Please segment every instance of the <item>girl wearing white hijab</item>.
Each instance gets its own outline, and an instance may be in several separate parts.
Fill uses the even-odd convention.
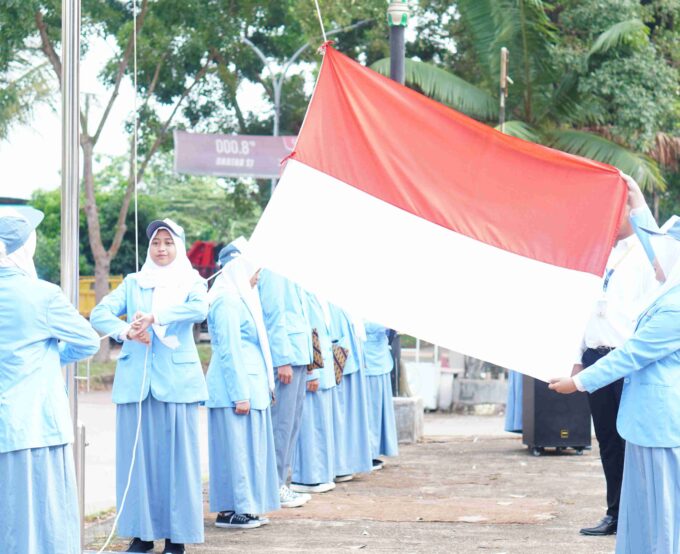
[[[620,378],[624,378],[623,392],[617,422],[618,433],[626,440],[625,462],[617,531],[616,554],[636,554],[646,552],[680,553],[680,220],[674,217],[661,231],[634,225],[643,243],[647,242],[652,252],[658,277],[664,284],[655,291],[646,308],[638,319],[635,334],[625,344],[574,377],[552,380],[551,389],[567,394],[580,390],[594,391]]]
[[[0,342],[0,552],[18,554],[80,554],[80,523],[72,448],[73,430],[61,366],[93,355],[99,349],[99,337],[65,297],[57,286],[38,279],[32,259],[36,243],[35,228],[44,216],[37,210],[22,207],[21,211],[0,207]]]
[[[218,260],[223,269],[210,291],[210,306],[208,318],[213,354],[207,375],[209,394],[208,407],[210,470],[210,510],[218,513],[215,525],[224,528],[251,529],[269,521],[257,515],[280,509],[279,488],[273,430],[270,407],[274,383],[272,360],[256,284],[257,275],[240,254],[247,242],[241,238],[221,250]]]
[[[153,221],[146,230],[150,243],[146,260],[140,272],[128,275],[120,286],[101,301],[91,314],[91,323],[100,331],[123,343],[116,369],[112,397],[117,406],[116,455],[117,506],[121,513],[118,529],[119,535],[133,537],[127,552],[153,552],[154,540],[165,539],[164,554],[185,553],[184,543],[203,543],[203,513],[199,447],[198,405],[208,398],[204,376],[192,332],[193,325],[206,319],[208,307],[206,283],[192,267],[186,255],[183,229],[171,220]],[[141,408],[141,426],[136,452],[134,448]],[[123,501],[130,472],[132,477],[124,506]],[[127,323],[118,318],[127,315]],[[136,458],[131,470],[133,451]]]

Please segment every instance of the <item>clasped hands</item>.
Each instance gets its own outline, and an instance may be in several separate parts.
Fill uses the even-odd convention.
[[[133,320],[127,332],[127,336],[128,340],[136,341],[146,345],[150,344],[151,340],[150,334],[147,329],[154,323],[155,319],[152,313],[147,314],[137,310],[133,317]]]

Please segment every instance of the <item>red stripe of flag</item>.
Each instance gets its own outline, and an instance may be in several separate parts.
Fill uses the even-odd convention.
[[[563,267],[602,275],[617,231],[626,196],[626,185],[614,167],[571,155],[506,135],[373,72],[328,46],[315,92],[296,146],[296,159],[388,203],[449,229],[485,243],[526,257]]]

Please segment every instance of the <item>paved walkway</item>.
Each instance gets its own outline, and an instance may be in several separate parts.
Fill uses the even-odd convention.
[[[271,524],[252,531],[227,531],[213,527],[214,515],[206,512],[206,543],[187,548],[190,554],[229,552],[334,552],[360,550],[378,552],[507,553],[595,554],[614,552],[614,538],[586,538],[577,533],[582,525],[595,523],[604,513],[604,483],[596,448],[582,456],[548,454],[539,458],[529,456],[519,437],[502,432],[502,418],[431,414],[426,417],[426,440],[419,444],[403,446],[399,457],[390,461],[384,470],[340,485],[332,492],[315,497],[306,507],[273,513]],[[83,418],[91,408],[101,419],[109,408],[95,409],[96,402],[87,402]],[[102,474],[107,464],[100,445],[89,447],[97,450]],[[119,541],[112,549],[123,549],[125,542]],[[113,474],[111,464],[107,478],[112,482]],[[95,471],[90,460],[90,474]]]
[[[111,509],[115,504],[115,407],[112,403],[110,390],[79,394],[79,418],[86,426],[88,448],[86,450],[86,496],[85,500],[86,514],[91,515]],[[449,435],[465,435],[504,436],[502,418],[485,416],[467,416],[448,414],[427,414],[425,420],[425,434],[430,436]],[[201,437],[201,459],[203,476],[208,476],[207,420],[205,408],[200,409]]]

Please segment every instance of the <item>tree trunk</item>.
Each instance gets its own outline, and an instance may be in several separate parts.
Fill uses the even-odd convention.
[[[94,187],[93,160],[94,145],[91,137],[84,133],[81,139],[81,147],[83,155],[83,180],[85,195],[84,209],[86,216],[88,231],[88,238],[95,263],[95,300],[98,304],[109,291],[109,278],[111,258],[109,252],[104,248],[101,238],[101,231]],[[96,361],[104,362],[109,360],[110,354],[109,340],[102,340],[99,352],[95,357]]]
[[[656,188],[653,192],[653,211],[654,217],[658,223],[659,219],[660,197],[660,196]]]
[[[104,296],[110,292],[109,288],[110,260],[108,253],[103,257],[99,257],[95,256],[95,282],[94,287],[96,303],[98,304]],[[102,362],[110,361],[110,344],[108,338],[101,341],[100,349],[95,357],[95,361]]]

